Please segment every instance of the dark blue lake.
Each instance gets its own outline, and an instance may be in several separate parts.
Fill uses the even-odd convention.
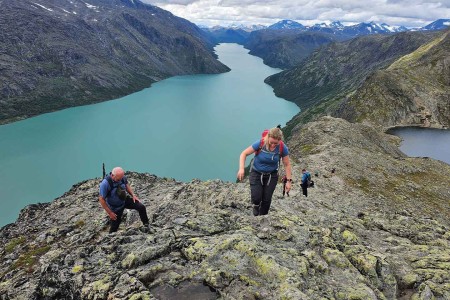
[[[433,129],[427,128],[406,127],[402,128],[396,128],[388,131],[390,133],[399,136],[403,139],[400,150],[409,156],[414,157],[430,157],[450,164],[450,130]]]

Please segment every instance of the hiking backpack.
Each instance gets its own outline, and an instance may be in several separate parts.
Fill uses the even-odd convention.
[[[106,174],[105,170],[105,166],[103,162],[102,170],[103,168],[103,179],[107,179],[106,180],[108,183],[110,188],[106,196],[107,197],[109,197],[114,187],[114,184],[112,178],[110,177],[111,173],[107,174]],[[116,193],[119,197],[120,199],[125,200],[126,196],[126,192],[119,184],[116,188]]]
[[[311,175],[308,171],[307,173],[306,182],[307,187],[314,187],[314,182],[315,181],[311,180]]]

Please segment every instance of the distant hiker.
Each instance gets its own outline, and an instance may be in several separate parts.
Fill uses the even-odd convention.
[[[244,174],[245,161],[247,156],[255,153],[255,155],[251,169],[249,178],[250,182],[251,198],[253,205],[253,215],[267,215],[270,207],[274,190],[278,181],[278,170],[281,159],[285,168],[287,179],[285,190],[288,194],[291,188],[292,181],[288,147],[282,141],[282,131],[278,128],[273,128],[263,133],[263,138],[255,142],[240,154],[239,165],[239,170],[237,174],[238,180],[243,180]]]
[[[139,212],[140,218],[145,227],[151,230],[149,226],[149,221],[145,207],[133,192],[121,167],[115,167],[110,174],[105,177],[100,184],[100,188],[99,201],[101,205],[105,210],[111,219],[110,233],[117,231],[120,224],[122,215],[125,208],[130,209],[134,209]]]
[[[311,180],[311,176],[309,172],[304,169],[302,169],[302,175],[301,184],[303,195],[307,197],[307,189],[313,185],[313,181]]]

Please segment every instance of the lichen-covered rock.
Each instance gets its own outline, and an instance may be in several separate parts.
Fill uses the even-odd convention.
[[[407,158],[391,143],[391,138],[364,125],[349,123],[343,120],[326,117],[295,129],[289,143],[293,167],[293,176],[296,183],[303,167],[321,175],[313,178],[317,187],[309,189],[308,198],[304,197],[296,184],[288,197],[282,197],[281,186],[277,186],[269,216],[252,216],[248,183],[231,183],[215,180],[184,183],[147,174],[127,173],[130,183],[147,208],[155,233],[143,231],[136,211],[128,211],[117,233],[109,234],[106,214],[98,202],[98,178],[81,182],[59,198],[47,204],[31,205],[24,209],[16,222],[1,228],[0,236],[0,299],[287,299],[449,299],[450,291],[450,165],[429,159]]]

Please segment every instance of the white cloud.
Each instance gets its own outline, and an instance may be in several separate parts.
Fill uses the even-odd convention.
[[[269,0],[265,1],[255,0],[143,0],[143,1],[160,7],[197,24],[208,25],[227,25],[233,23],[270,25],[282,19],[291,19],[306,25],[323,22],[328,22],[337,20],[347,23],[354,23],[375,21],[395,26],[403,25],[409,27],[416,27],[423,26],[440,18],[450,18],[450,1],[434,0],[372,0],[368,1],[354,0]]]

